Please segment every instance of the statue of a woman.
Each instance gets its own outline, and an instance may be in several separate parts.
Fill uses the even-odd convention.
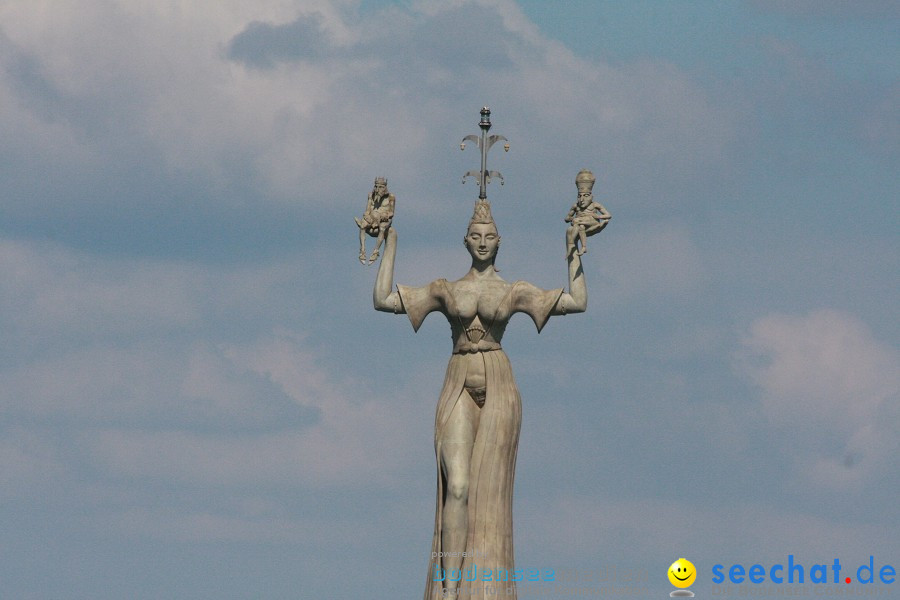
[[[544,290],[524,281],[509,283],[500,278],[494,266],[500,238],[487,200],[478,200],[463,243],[472,257],[471,268],[461,279],[451,282],[441,278],[421,288],[400,285],[392,292],[397,233],[390,227],[373,294],[376,310],[407,314],[415,331],[430,312],[439,311],[448,319],[452,330],[453,350],[437,406],[434,441],[437,461],[437,491],[432,557],[424,599],[496,597],[499,593],[488,589],[503,589],[505,598],[515,598],[512,516],[513,479],[521,419],[521,402],[508,359],[501,347],[501,339],[511,315],[520,312],[530,315],[540,332],[550,316],[585,311],[587,302],[587,291],[578,253],[568,254],[569,294],[560,289]],[[510,597],[504,593],[510,586],[514,592]]]

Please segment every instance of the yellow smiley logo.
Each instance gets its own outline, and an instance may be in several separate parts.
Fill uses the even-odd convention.
[[[678,588],[687,588],[696,580],[696,569],[692,563],[684,558],[680,558],[670,566],[668,573],[668,577],[672,585]]]

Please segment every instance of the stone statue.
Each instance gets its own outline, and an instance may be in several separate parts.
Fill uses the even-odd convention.
[[[378,258],[380,249],[387,231],[390,227],[394,215],[395,201],[395,196],[388,191],[386,178],[376,176],[373,189],[368,196],[366,208],[362,218],[356,218],[355,221],[359,229],[360,252],[359,259],[363,265],[370,265]],[[365,244],[365,238],[366,234],[376,238],[374,250],[367,263]]]
[[[593,201],[592,190],[595,179],[590,170],[582,169],[576,177],[576,184],[578,191],[577,201],[572,207],[564,221],[572,224],[567,231],[567,256],[573,253],[582,255],[587,252],[586,243],[586,237],[591,236],[603,230],[611,219],[610,213],[600,204]],[[576,235],[580,243],[581,249],[576,248]]]
[[[392,292],[397,233],[393,226],[387,229],[384,253],[378,269],[373,295],[375,310],[407,315],[416,332],[429,313],[441,312],[450,324],[453,347],[437,406],[434,435],[437,485],[434,530],[424,600],[451,598],[481,600],[500,596],[515,600],[512,506],[514,473],[521,419],[521,400],[508,359],[500,344],[509,319],[517,312],[529,315],[540,333],[550,316],[586,311],[587,293],[580,253],[571,252],[567,255],[569,292],[559,289],[545,290],[523,280],[510,283],[501,278],[494,266],[501,239],[484,191],[488,174],[500,175],[485,169],[485,155],[491,139],[486,137],[490,113],[486,106],[482,111],[482,155],[481,192],[462,242],[472,258],[470,270],[458,280],[438,279],[422,287],[399,286]]]

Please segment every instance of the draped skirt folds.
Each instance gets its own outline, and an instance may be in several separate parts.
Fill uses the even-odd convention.
[[[513,484],[518,441],[521,423],[521,402],[508,358],[501,349],[481,353],[485,363],[486,397],[481,411],[470,463],[467,540],[461,573],[453,572],[454,578],[460,577],[458,599],[463,600],[481,600],[485,598],[516,600],[515,584],[512,580],[514,564],[512,517]],[[441,448],[443,431],[461,393],[466,376],[466,355],[454,354],[450,359],[437,408],[435,427],[435,448],[437,460],[437,485],[434,533],[424,600],[440,600],[450,573],[440,573],[442,518],[446,481],[441,469]]]

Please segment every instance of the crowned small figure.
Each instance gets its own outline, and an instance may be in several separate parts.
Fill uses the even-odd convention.
[[[564,222],[572,223],[566,232],[567,248],[567,257],[573,254],[582,255],[587,252],[586,243],[586,238],[603,230],[611,219],[611,214],[600,204],[593,201],[592,189],[596,179],[590,170],[582,169],[577,175],[575,180],[578,194],[576,203],[572,206]],[[580,241],[580,250],[576,245]]]
[[[359,230],[360,251],[359,256],[360,263],[368,266],[375,262],[379,255],[379,251],[385,239],[386,232],[390,228],[394,214],[395,202],[395,196],[388,191],[386,177],[375,177],[373,189],[368,196],[366,208],[362,218],[354,218]],[[372,237],[376,237],[376,243],[372,254],[367,260],[365,244],[365,238],[367,234]]]

